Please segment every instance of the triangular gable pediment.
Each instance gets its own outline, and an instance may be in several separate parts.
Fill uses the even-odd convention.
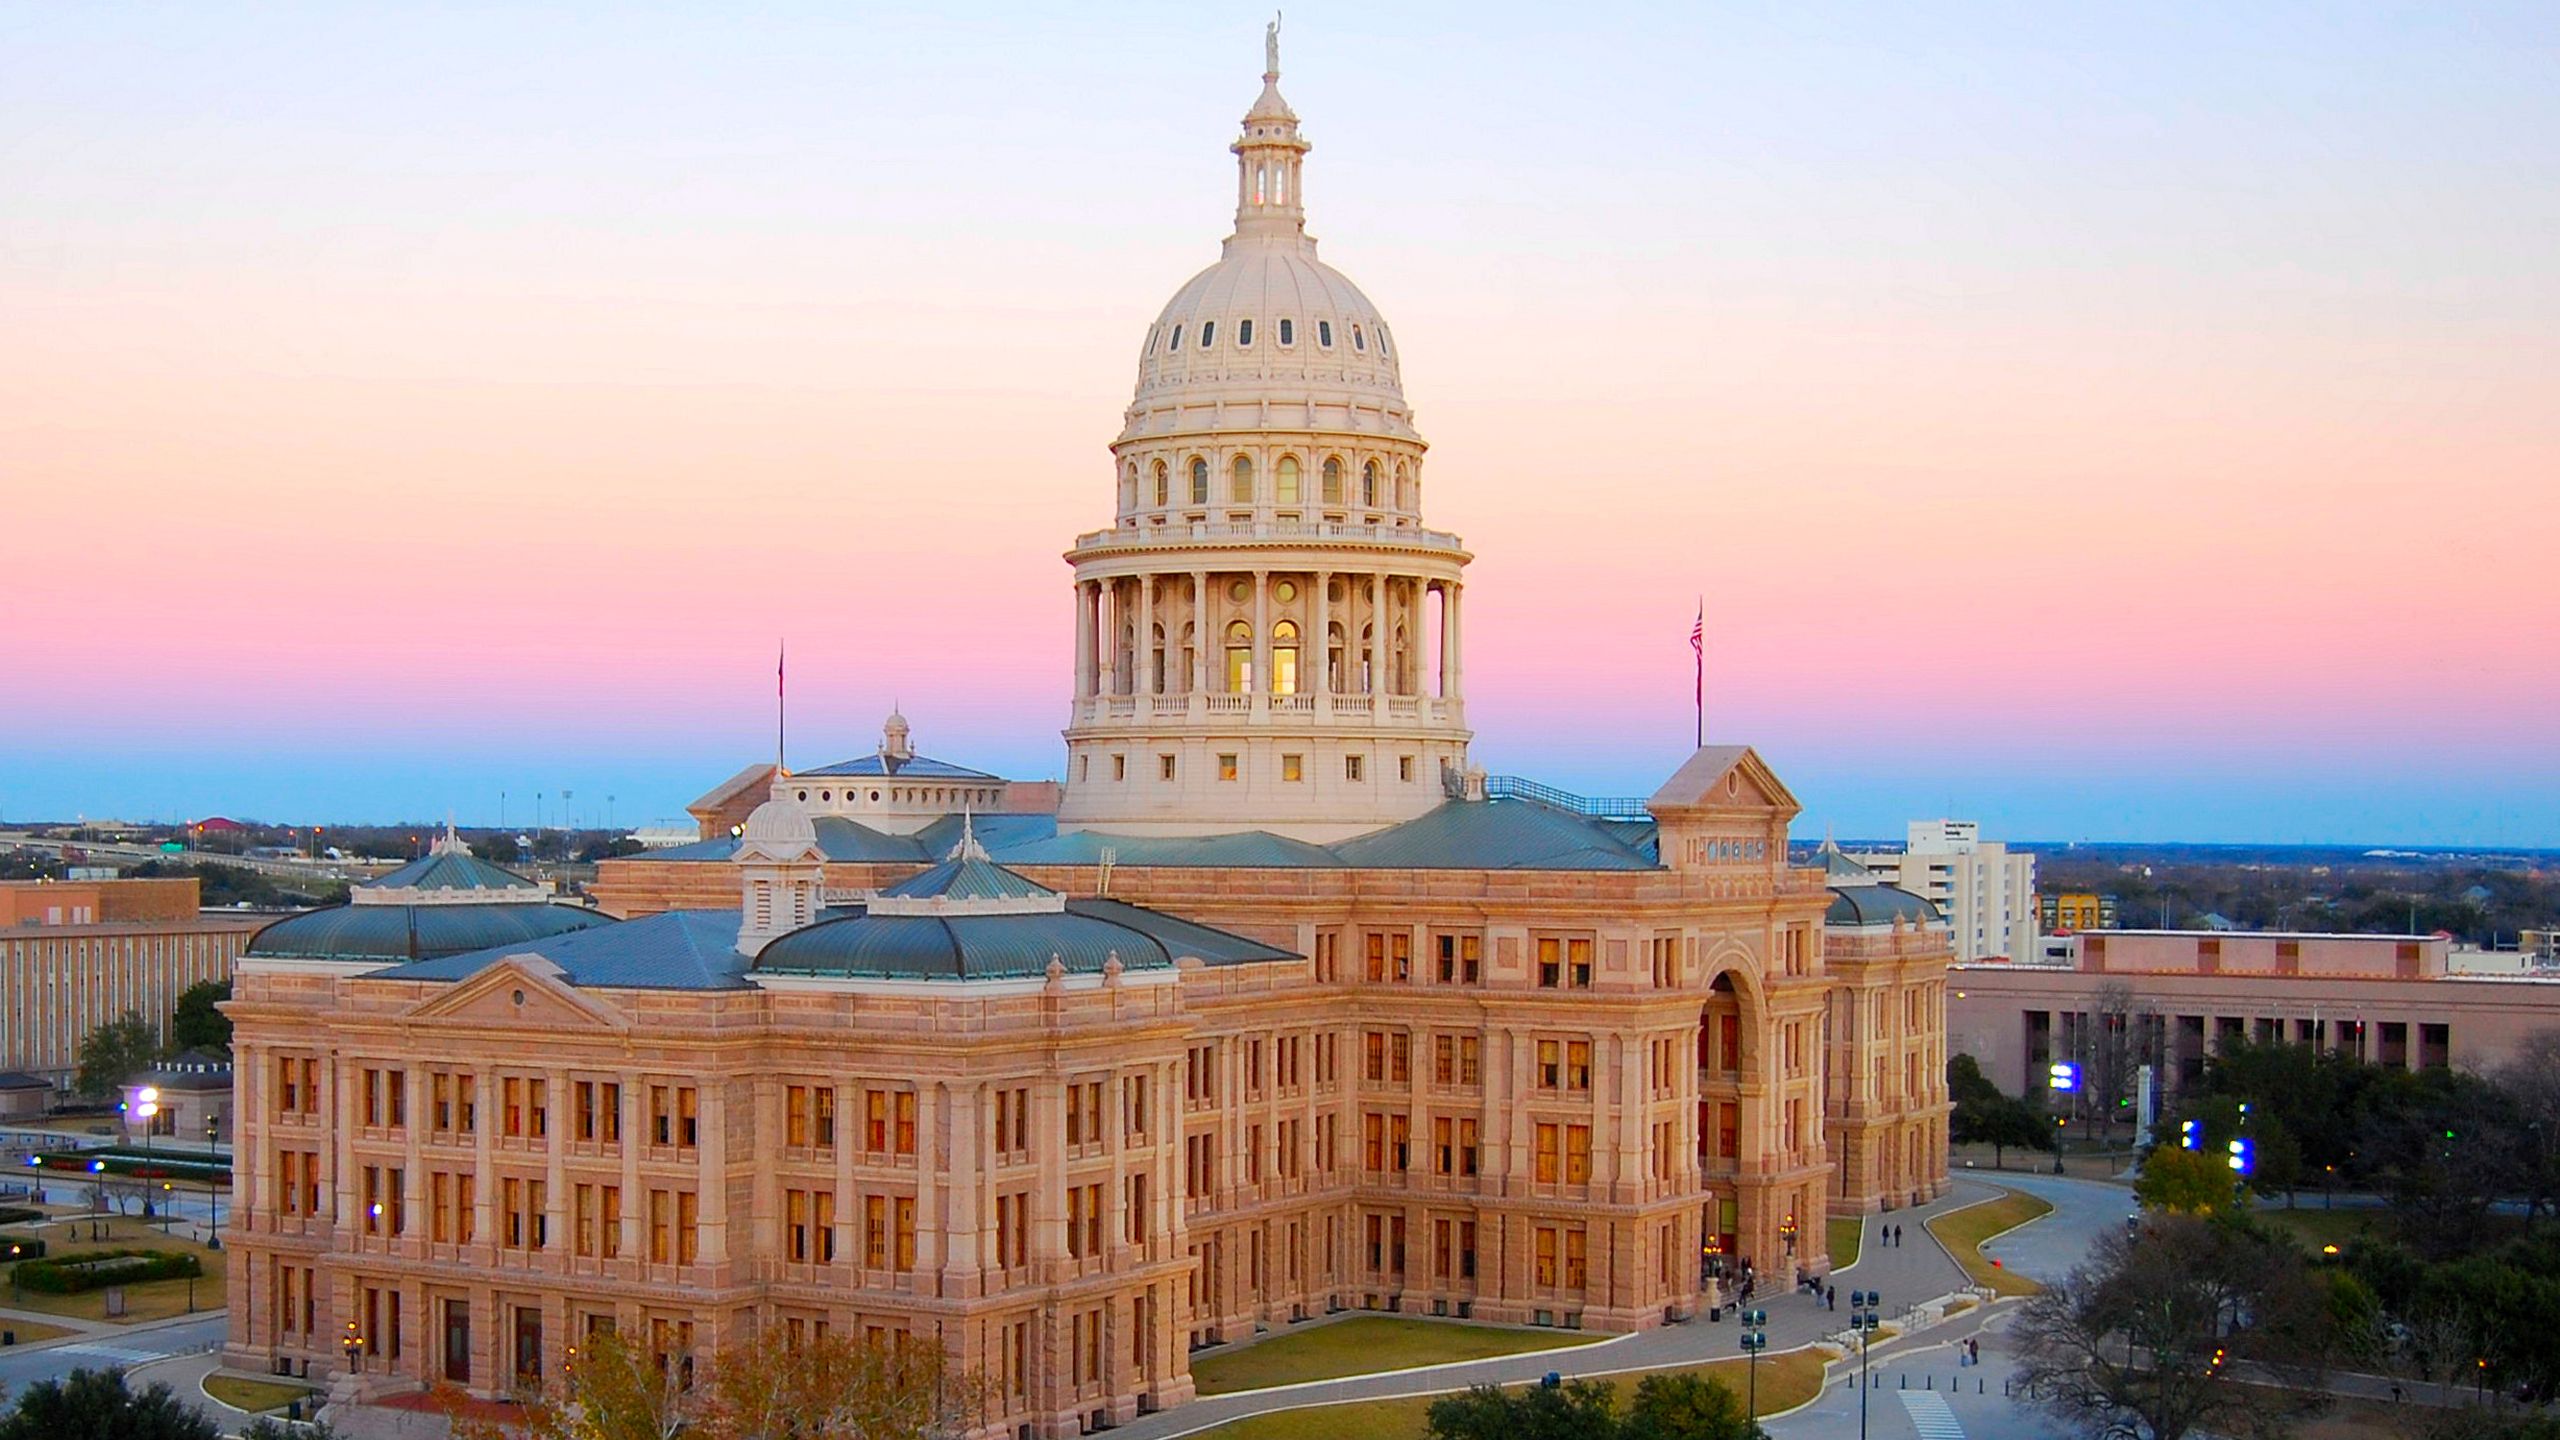
[[[1667,810],[1774,810],[1790,818],[1801,811],[1800,803],[1754,750],[1746,746],[1712,746],[1699,748],[1648,801],[1648,807],[1658,815]]]
[[[402,1018],[413,1023],[527,1028],[545,1032],[628,1031],[631,1019],[613,1006],[568,984],[561,966],[536,953],[510,954],[412,1007]]]

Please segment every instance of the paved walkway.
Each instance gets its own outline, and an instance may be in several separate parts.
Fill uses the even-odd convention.
[[[1525,1354],[1389,1374],[1351,1377],[1205,1398],[1112,1430],[1115,1440],[1173,1440],[1247,1415],[1313,1405],[1446,1393],[1482,1383],[1506,1384],[1533,1381],[1551,1371],[1575,1378],[1696,1364],[1739,1356],[1738,1327],[1729,1311],[1720,1323],[1699,1319],[1557,1352]],[[1839,1290],[1873,1288],[1885,1292],[1888,1311],[1898,1313],[1966,1286],[1962,1271],[1926,1233],[1924,1221],[1931,1216],[1992,1197],[1990,1187],[1961,1181],[1950,1195],[1930,1205],[1867,1218],[1858,1263],[1834,1272]],[[1770,1354],[1800,1348],[1845,1329],[1842,1313],[1825,1310],[1811,1295],[1785,1288],[1782,1278],[1775,1293],[1765,1290],[1754,1301],[1767,1312]],[[1876,1237],[1879,1224],[1903,1227],[1904,1245],[1886,1248]]]

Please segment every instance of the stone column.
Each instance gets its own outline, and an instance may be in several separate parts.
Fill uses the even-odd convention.
[[[1097,636],[1100,650],[1098,694],[1108,697],[1117,693],[1118,676],[1117,663],[1117,645],[1119,628],[1117,582],[1116,578],[1098,581],[1097,608]]]
[[[1271,672],[1271,654],[1270,573],[1266,570],[1256,569],[1253,578],[1255,613],[1252,658],[1252,688],[1258,696],[1268,697],[1272,691]],[[1268,702],[1267,698],[1255,701],[1257,710],[1268,709]]]
[[[1385,696],[1388,690],[1385,660],[1386,633],[1388,624],[1387,577],[1382,571],[1365,576],[1371,587],[1369,614],[1370,641],[1368,647],[1368,694],[1373,714],[1383,715],[1386,709]]]
[[[1316,679],[1313,690],[1323,697],[1318,703],[1329,711],[1335,686],[1331,665],[1329,635],[1331,620],[1329,589],[1332,571],[1319,570],[1313,573],[1312,641]],[[1302,678],[1305,664],[1302,651]]]
[[[1191,687],[1192,694],[1206,694],[1210,689],[1210,656],[1217,641],[1212,633],[1211,610],[1209,603],[1209,576],[1207,570],[1195,570],[1193,574],[1192,623],[1194,642]]]
[[[1151,573],[1142,577],[1140,617],[1135,642],[1137,649],[1136,665],[1138,677],[1137,689],[1140,694],[1151,696],[1157,691],[1159,668],[1153,637],[1157,621],[1157,577]]]
[[[1463,690],[1463,649],[1461,599],[1464,584],[1452,580],[1444,587],[1445,603],[1444,632],[1444,699],[1453,700],[1460,698]]]
[[[1094,592],[1090,582],[1079,581],[1075,588],[1075,642],[1076,694],[1080,699],[1094,694],[1095,657],[1094,648],[1095,627],[1093,622]]]

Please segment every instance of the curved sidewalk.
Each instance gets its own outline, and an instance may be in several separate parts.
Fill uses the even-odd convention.
[[[1573,1348],[1219,1395],[1138,1419],[1110,1432],[1121,1440],[1172,1440],[1250,1415],[1322,1405],[1447,1393],[1483,1383],[1529,1383],[1552,1371],[1570,1379],[1739,1359],[1738,1328],[1729,1313],[1721,1323],[1698,1319]],[[1885,1292],[1888,1310],[1895,1314],[1968,1285],[1961,1268],[1927,1235],[1924,1223],[1930,1217],[1993,1197],[1995,1188],[1960,1177],[1949,1195],[1927,1205],[1865,1218],[1859,1261],[1833,1273],[1840,1290],[1872,1288]],[[1771,1354],[1801,1348],[1846,1328],[1842,1312],[1825,1310],[1809,1293],[1783,1290],[1758,1297],[1754,1304],[1767,1311]],[[1876,1239],[1880,1224],[1903,1227],[1904,1245],[1884,1248]]]

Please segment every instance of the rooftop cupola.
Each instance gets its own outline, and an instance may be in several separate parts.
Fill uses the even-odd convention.
[[[1311,145],[1299,135],[1297,118],[1277,88],[1279,73],[1278,40],[1279,22],[1276,18],[1266,27],[1264,87],[1243,121],[1243,132],[1231,147],[1239,162],[1238,204],[1235,233],[1230,241],[1267,238],[1304,239],[1304,212],[1301,187],[1304,157]]]
[[[901,712],[894,706],[884,725],[883,739],[879,754],[893,769],[914,757],[909,724]]]
[[[741,923],[737,949],[752,958],[774,939],[814,923],[822,903],[825,859],[809,814],[791,801],[776,798],[757,807],[744,824],[733,860],[739,870],[742,889]]]

